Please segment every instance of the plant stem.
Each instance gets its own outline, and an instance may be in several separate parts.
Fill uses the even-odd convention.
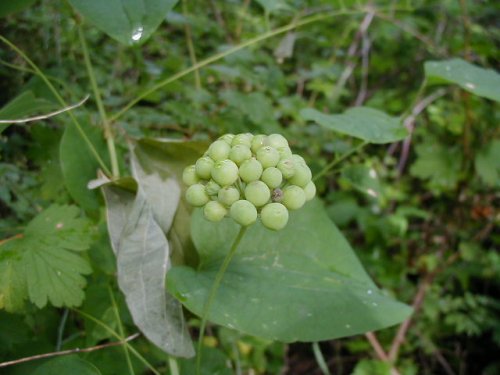
[[[104,135],[106,140],[111,163],[112,173],[113,178],[119,178],[119,170],[116,151],[113,134],[110,122],[108,120],[99,89],[98,88],[92,64],[89,55],[87,44],[83,33],[82,26],[78,26],[78,33],[84,57],[84,60],[87,71],[98,109],[104,129]]]
[[[47,77],[35,63],[21,50],[15,45],[7,39],[0,34],[0,41],[7,45],[26,61],[47,86],[52,93],[63,107],[68,107],[68,105]],[[90,151],[95,158],[98,163],[106,174],[111,175],[111,172],[102,159],[94,146],[84,131],[81,125],[71,111],[67,111],[68,114]]]
[[[238,246],[241,241],[248,227],[244,226],[241,226],[239,231],[232,244],[229,252],[226,256],[218,272],[217,273],[205,303],[202,313],[202,319],[199,333],[197,353],[196,368],[196,374],[200,375],[201,355],[202,344],[206,325],[210,308],[223,277],[232,259],[236,252]]]
[[[174,357],[168,356],[168,362],[170,373],[170,375],[180,375],[179,369],[177,361]]]
[[[115,121],[143,99],[152,93],[173,82],[187,75],[243,49],[293,29],[337,16],[344,15],[350,15],[364,13],[368,11],[364,9],[358,9],[350,10],[344,9],[338,11],[324,12],[320,14],[306,17],[299,21],[294,20],[289,24],[278,28],[260,35],[220,53],[216,54],[197,63],[196,64],[161,81],[145,91],[137,97],[126,104],[124,108],[109,118],[111,122]],[[397,9],[395,10],[407,11],[407,9]],[[384,9],[380,9],[382,12]]]
[[[196,54],[195,53],[190,23],[186,22],[184,27],[186,36],[186,41],[191,62],[193,66],[197,64]],[[201,81],[200,77],[199,70],[195,70],[195,81],[196,89],[199,90],[201,89]],[[182,0],[182,9],[184,18],[187,20],[188,13],[187,6],[187,0]]]
[[[313,181],[315,181],[324,175],[330,170],[342,161],[344,160],[353,154],[357,152],[369,143],[366,141],[364,141],[358,145],[334,160],[322,169],[319,173],[314,176]]]
[[[323,355],[319,346],[318,342],[314,342],[312,345],[313,352],[317,363],[321,370],[324,375],[331,375],[330,370],[329,372],[328,366]]]

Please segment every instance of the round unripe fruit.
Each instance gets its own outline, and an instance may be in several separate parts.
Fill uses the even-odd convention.
[[[304,190],[298,186],[293,185],[286,187],[283,191],[283,197],[282,202],[287,208],[291,210],[295,210],[301,208],[304,204],[306,200],[306,196]]]
[[[208,154],[214,161],[218,161],[227,159],[231,148],[225,141],[221,140],[217,140],[210,145],[208,150]]]
[[[223,187],[225,188],[221,188],[218,192],[218,201],[223,204],[227,206],[230,206],[240,198],[240,195],[239,190],[233,187]]]
[[[297,154],[293,154],[291,157],[295,165],[303,165],[301,166],[307,165],[304,158]]]
[[[306,197],[306,201],[309,201],[313,199],[316,193],[316,187],[314,183],[315,182],[310,181],[304,188],[304,190]]]
[[[218,161],[214,166],[211,171],[211,175],[214,181],[221,186],[228,186],[233,184],[238,178],[238,168],[236,164],[232,161],[228,159],[220,161]]]
[[[278,147],[277,149],[281,159],[291,158],[292,156],[292,152],[290,148],[288,147]]]
[[[234,137],[232,142],[232,146],[238,145],[239,144],[244,145],[250,148],[253,139],[253,135],[250,133],[241,133],[243,134],[239,134]]]
[[[281,185],[283,178],[283,176],[281,172],[278,168],[274,167],[270,167],[266,169],[265,169],[262,174],[261,179],[270,189],[272,189],[276,188]]]
[[[197,174],[195,169],[195,165],[190,165],[183,170],[182,179],[184,183],[188,186],[194,185],[195,184],[199,182],[199,178]]]
[[[263,147],[262,147],[257,151],[256,156],[257,160],[261,163],[263,168],[273,167],[277,165],[280,159],[280,155],[276,149],[270,146],[265,146]]]
[[[215,181],[211,180],[206,184],[205,189],[206,193],[210,196],[218,195],[217,194],[221,187]]]
[[[279,161],[277,165],[277,167],[280,171],[285,179],[290,179],[295,173],[295,168],[293,160],[291,158],[287,158]]]
[[[230,211],[230,216],[239,224],[243,226],[247,226],[255,222],[257,218],[257,210],[253,204],[246,200],[239,200],[232,204]]]
[[[267,137],[268,136],[260,134],[262,135],[257,135],[253,138],[251,146],[251,151],[254,153],[256,153],[261,147],[265,146],[267,142],[266,141]]]
[[[260,181],[253,181],[246,186],[245,191],[245,198],[254,205],[258,207],[265,205],[269,200],[271,196],[270,191],[268,187],[264,182]]]
[[[205,186],[201,184],[195,184],[190,186],[187,190],[185,195],[187,202],[193,206],[198,207],[200,207],[204,205],[209,201],[209,197],[206,192],[205,190]]]
[[[312,174],[308,166],[304,164],[305,165],[296,165],[295,172],[295,174],[289,180],[290,183],[301,187],[305,187],[311,180],[312,176]]]
[[[205,218],[209,220],[209,221],[216,222],[220,221],[225,217],[228,212],[228,210],[220,203],[216,201],[210,201],[205,205],[204,210],[204,214]]]
[[[288,142],[285,137],[280,134],[272,134],[267,137],[267,139],[268,145],[276,149],[280,148],[281,147],[289,147]]]
[[[244,161],[249,159],[252,157],[252,153],[250,149],[247,146],[240,144],[232,147],[229,154],[229,159],[233,161],[238,165],[241,165]]]
[[[219,136],[219,140],[221,140],[225,142],[229,145],[231,146],[233,140],[235,136],[234,134],[226,134],[220,137]]]
[[[263,207],[261,214],[261,219],[262,223],[266,228],[277,231],[284,228],[288,221],[289,216],[287,208],[283,204],[279,203],[270,203]]]
[[[197,160],[195,165],[195,169],[197,174],[199,178],[204,179],[210,179],[212,168],[213,168],[215,163],[214,162],[210,157],[206,156]]]
[[[262,164],[254,158],[252,158],[242,163],[239,169],[239,175],[241,179],[245,182],[250,182],[258,180],[261,176],[263,169]]]

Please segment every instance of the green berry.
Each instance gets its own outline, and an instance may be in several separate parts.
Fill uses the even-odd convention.
[[[221,140],[217,140],[210,145],[208,150],[208,154],[214,161],[218,161],[227,159],[231,148],[225,141]]]
[[[316,193],[316,187],[314,183],[315,182],[310,181],[304,188],[304,190],[306,197],[306,201],[309,201],[313,199]]]
[[[215,163],[214,162],[210,157],[206,156],[197,160],[195,165],[195,169],[197,174],[199,178],[204,179],[210,179],[212,168],[213,168]]]
[[[213,222],[217,222],[222,220],[226,215],[228,211],[222,204],[216,201],[210,201],[205,205],[204,210],[204,215],[206,219]]]
[[[261,215],[261,220],[263,225],[269,229],[277,231],[285,227],[288,221],[289,216],[287,208],[283,204],[279,203],[270,203],[262,208]]]
[[[218,184],[222,186],[228,186],[233,184],[238,178],[238,167],[232,160],[227,159],[220,161],[216,162],[213,168],[212,167],[211,175],[214,181]]]
[[[244,192],[245,194],[245,198],[254,205],[258,207],[265,205],[269,200],[271,196],[270,191],[268,187],[264,182],[260,181],[254,181],[249,183],[246,187]]]
[[[278,162],[277,167],[280,171],[285,179],[290,179],[295,173],[295,168],[293,160],[291,158],[287,158],[280,160],[279,163]]]
[[[250,148],[253,139],[253,135],[250,133],[241,133],[243,134],[239,134],[234,137],[232,142],[232,146],[239,145],[239,144],[244,145]]]
[[[304,158],[297,154],[293,154],[291,157],[295,165],[307,165]]]
[[[289,180],[290,183],[301,187],[305,187],[311,180],[312,176],[312,174],[308,166],[304,164],[305,165],[297,165],[296,163],[295,174]]]
[[[231,146],[233,140],[235,136],[234,134],[226,134],[220,137],[219,136],[219,140],[221,140],[225,142],[229,145]]]
[[[205,189],[206,193],[210,196],[218,195],[217,194],[221,187],[215,181],[211,180],[206,184]]]
[[[290,158],[292,157],[292,153],[291,149],[287,146],[288,147],[278,147],[277,149],[280,156],[280,159],[285,159]]]
[[[259,149],[264,146],[267,145],[266,142],[267,136],[265,135],[260,134],[253,137],[252,143],[251,146],[251,151],[255,154],[258,150]]]
[[[249,182],[254,181],[259,179],[263,171],[262,164],[254,158],[252,158],[242,163],[239,169],[239,174],[241,179],[245,182]]]
[[[240,194],[238,190],[234,187],[228,186],[230,187],[225,187],[221,188],[218,192],[218,201],[223,204],[227,206],[230,206],[240,198]]]
[[[247,146],[240,144],[232,147],[229,154],[229,159],[233,161],[238,165],[241,165],[244,161],[249,159],[252,157],[252,153],[250,149]]]
[[[209,201],[209,197],[206,192],[205,190],[205,186],[201,184],[195,184],[190,186],[187,190],[185,195],[187,202],[193,206],[198,207],[200,207],[204,205]]]
[[[268,167],[270,168],[265,169],[262,174],[261,179],[270,189],[272,189],[276,188],[281,185],[283,178],[283,176],[281,172],[278,168],[274,167]]]
[[[268,145],[276,149],[280,148],[281,147],[289,147],[288,142],[285,137],[280,134],[272,134],[267,137],[267,141]]]
[[[301,208],[304,204],[306,200],[306,196],[304,191],[301,187],[294,185],[290,185],[283,190],[283,197],[282,202],[287,208],[291,210],[295,210]]]
[[[280,157],[278,151],[274,148],[270,146],[266,146],[262,147],[257,151],[256,156],[257,160],[261,163],[263,168],[273,167],[277,165],[280,159]]]
[[[195,165],[190,165],[183,170],[182,179],[184,183],[188,186],[194,185],[195,184],[199,182],[199,178],[198,177],[195,169]]]
[[[230,216],[239,224],[243,226],[247,226],[255,222],[257,218],[257,210],[253,204],[246,200],[239,200],[232,204],[230,211]]]

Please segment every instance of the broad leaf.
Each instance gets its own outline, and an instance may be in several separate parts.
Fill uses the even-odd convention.
[[[73,375],[100,375],[101,373],[98,368],[91,363],[79,358],[75,355],[51,359],[42,365],[38,367],[35,371],[30,374],[35,375],[45,375],[66,374],[70,373]]]
[[[390,143],[404,139],[408,134],[407,129],[403,126],[398,118],[392,117],[381,111],[372,108],[364,107],[355,107],[349,109],[342,114],[334,115],[322,113],[314,109],[308,108],[301,110],[301,116],[306,120],[313,121],[326,128],[337,132],[358,138],[367,142],[379,144]]]
[[[83,287],[87,284],[83,275],[91,273],[91,269],[87,261],[80,255],[74,252],[86,251],[90,244],[89,221],[78,218],[79,208],[72,206],[61,206],[53,205],[34,218],[28,225],[22,237],[7,242],[8,250],[13,251],[20,257],[17,264],[9,264],[9,261],[16,262],[9,258],[0,260],[0,264],[7,273],[3,275],[9,281],[18,283],[17,287],[21,289],[16,305],[22,297],[23,283],[26,283],[29,299],[40,308],[44,307],[49,302],[56,307],[80,305],[84,297]],[[9,272],[15,271],[18,266],[19,273],[16,278],[22,275],[23,280],[12,281],[14,275],[8,276]],[[11,291],[16,287],[12,283]],[[12,307],[13,300],[9,299]]]
[[[284,230],[277,232],[268,231],[259,223],[249,227],[224,277],[209,314],[209,319],[214,322],[253,335],[286,342],[324,340],[353,335],[394,325],[404,320],[412,312],[409,307],[389,298],[376,287],[364,270],[346,240],[326,215],[320,202],[316,200],[309,203],[300,211],[292,212],[289,223]],[[209,291],[222,261],[237,233],[239,227],[228,219],[218,223],[207,222],[202,216],[200,210],[196,210],[193,219],[192,236],[202,259],[198,270],[184,266],[173,267],[167,275],[167,288],[182,301],[185,306],[195,314],[200,315]]]
[[[90,213],[94,213],[98,211],[100,206],[98,192],[94,190],[90,190],[87,185],[89,181],[96,178],[97,172],[99,165],[87,144],[83,140],[81,134],[73,124],[68,124],[65,129],[60,145],[60,162],[66,188],[73,199],[83,208]],[[101,157],[106,161],[106,147],[103,139],[102,132],[98,127],[91,126],[86,120],[80,122],[86,135]]]
[[[363,165],[354,165],[346,167],[342,170],[342,177],[349,181],[355,189],[376,199],[380,198],[381,191],[380,182],[376,173],[374,169]]]
[[[500,74],[490,69],[481,68],[462,59],[455,58],[450,60],[440,61],[429,61],[424,63],[425,74],[430,84],[435,83],[456,84],[465,90],[479,96],[500,102]]]
[[[165,351],[173,355],[187,357],[194,355],[191,339],[187,331],[180,303],[167,293],[164,288],[166,273],[170,265],[170,249],[165,233],[169,230],[179,201],[179,189],[175,180],[162,178],[157,171],[152,173],[144,167],[135,156],[132,156],[133,169],[138,185],[136,195],[120,187],[109,185],[103,187],[107,205],[108,227],[114,251],[117,257],[118,279],[120,288],[123,292],[135,323],[150,340]],[[172,194],[171,187],[176,187]]]
[[[8,312],[20,311],[24,306],[24,302],[28,295],[24,270],[21,263],[15,253],[7,254],[11,245],[8,241],[5,245],[0,247],[0,309],[4,309]]]
[[[178,0],[109,0],[105,1],[99,0],[69,0],[72,6],[93,24],[98,28],[121,43],[130,45],[144,41],[149,38],[165,18],[167,14],[174,6]]]
[[[491,186],[495,186],[500,187],[500,140],[495,140],[491,142],[478,152],[475,158],[475,167],[476,171],[482,180],[487,184]]]

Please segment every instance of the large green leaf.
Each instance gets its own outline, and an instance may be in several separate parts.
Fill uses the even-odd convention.
[[[405,138],[409,133],[398,118],[392,117],[381,111],[372,108],[364,107],[355,107],[349,109],[342,114],[333,115],[321,113],[321,112],[311,108],[302,109],[301,116],[306,120],[313,121],[326,128],[337,132],[358,138],[371,143],[381,144],[394,142]]]
[[[98,368],[89,362],[79,358],[75,355],[69,356],[51,359],[42,365],[37,368],[31,375],[50,375],[61,374],[84,375],[100,375],[101,373]]]
[[[65,129],[60,145],[60,162],[66,188],[73,199],[83,208],[90,213],[94,213],[98,211],[100,206],[98,191],[88,189],[88,181],[96,178],[99,165],[86,143],[82,140],[82,136],[73,124],[68,124]],[[80,121],[87,137],[104,160],[107,160],[105,142],[103,138],[102,132],[98,127],[92,126],[86,120]]]
[[[178,0],[108,0],[104,1],[100,0],[69,0],[73,7],[98,28],[113,38],[120,42],[128,45],[142,42],[149,38],[165,18],[167,14],[174,6]]]
[[[438,61],[428,61],[424,63],[425,74],[430,83],[441,83],[456,84],[465,90],[479,96],[500,102],[500,74],[490,69],[481,68],[462,59],[455,58],[450,60]]]
[[[403,321],[411,312],[411,308],[388,297],[376,287],[364,270],[346,240],[327,216],[320,202],[316,200],[307,204],[303,209],[291,213],[290,221],[284,230],[277,232],[268,231],[259,223],[249,227],[224,277],[209,314],[209,319],[213,322],[257,336],[288,342],[326,340],[383,328]],[[182,301],[187,308],[196,314],[200,315],[218,269],[239,228],[234,222],[228,219],[218,223],[207,222],[198,209],[192,217],[192,236],[201,258],[198,270],[185,266],[172,267],[167,276],[167,288]]]
[[[478,152],[475,158],[475,167],[476,171],[482,180],[487,184],[491,186],[495,186],[500,187],[500,140],[493,140],[482,149],[478,151]]]

